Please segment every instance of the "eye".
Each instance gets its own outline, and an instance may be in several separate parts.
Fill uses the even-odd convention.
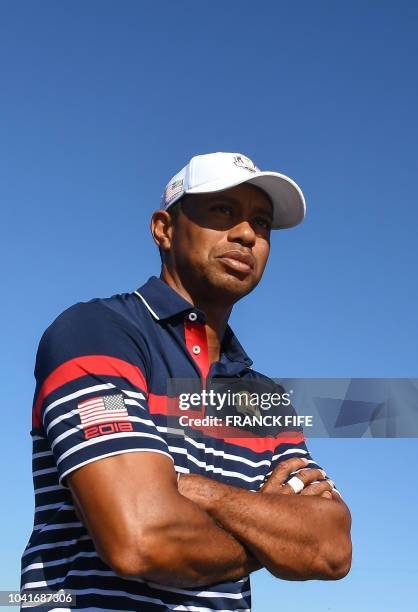
[[[271,229],[271,224],[272,224],[271,220],[265,217],[256,216],[254,220],[256,224],[264,229],[269,230]]]
[[[221,212],[221,213],[226,215],[228,216],[232,216],[233,212],[232,207],[227,205],[221,204],[219,204],[212,207],[212,210]]]

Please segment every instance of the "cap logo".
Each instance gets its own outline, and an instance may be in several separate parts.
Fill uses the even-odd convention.
[[[241,167],[251,172],[257,172],[261,170],[252,162],[252,160],[247,157],[243,155],[237,155],[235,156],[234,157],[233,162],[236,166]]]
[[[183,179],[182,179],[174,181],[167,186],[165,191],[164,198],[165,204],[168,205],[183,189]]]

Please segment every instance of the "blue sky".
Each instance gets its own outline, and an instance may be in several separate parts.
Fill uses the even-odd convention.
[[[194,154],[217,151],[241,152],[251,157],[258,166],[291,175],[305,192],[309,214],[299,228],[274,233],[269,264],[260,286],[234,309],[231,324],[259,370],[278,377],[416,377],[418,329],[417,247],[417,106],[418,7],[411,1],[292,2],[148,1],[36,1],[0,3],[0,56],[2,80],[0,102],[0,196],[3,232],[0,247],[2,264],[2,318],[4,407],[1,486],[7,501],[1,505],[0,589],[18,588],[20,555],[30,534],[33,509],[29,437],[34,355],[41,332],[65,308],[74,302],[134,289],[159,270],[159,258],[148,231],[150,213],[157,207],[165,184]],[[290,609],[295,603],[314,612],[390,611],[417,601],[418,589],[411,583],[418,570],[414,525],[418,498],[411,484],[418,455],[416,440],[314,440],[308,446],[334,479],[352,509],[354,556],[352,573],[342,582],[286,583],[261,572],[253,578],[255,612]]]

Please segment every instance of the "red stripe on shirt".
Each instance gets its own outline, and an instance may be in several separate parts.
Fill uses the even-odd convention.
[[[46,379],[42,385],[34,404],[33,413],[33,428],[40,427],[42,423],[41,414],[42,405],[46,397],[61,386],[72,381],[87,375],[100,376],[115,376],[127,379],[132,385],[147,393],[147,385],[145,377],[139,368],[123,360],[106,355],[89,355],[75,358],[62,364],[53,371]]]
[[[237,446],[247,448],[257,453],[261,453],[267,451],[275,452],[280,445],[285,444],[299,444],[305,441],[304,434],[299,431],[287,431],[280,433],[275,437],[270,436],[262,437],[256,435],[251,432],[245,432],[245,437],[238,437],[237,433],[240,429],[229,426],[213,427],[200,427],[194,424],[191,428],[213,438],[222,439],[226,443]],[[149,393],[148,398],[148,405],[150,414],[157,414],[167,416],[178,417],[186,413],[178,407],[178,398],[171,398],[166,396]],[[193,411],[193,416],[199,416],[199,410]],[[204,416],[201,412],[200,416]]]
[[[276,438],[271,437],[250,439],[252,438],[224,438],[225,443],[247,448],[260,453],[268,450],[274,452],[282,444],[299,444],[305,441],[304,435],[299,432],[287,432],[283,435],[279,434]]]

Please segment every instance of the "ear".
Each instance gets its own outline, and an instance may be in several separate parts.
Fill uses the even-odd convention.
[[[150,228],[155,243],[161,250],[166,251],[170,249],[171,245],[173,225],[173,221],[171,216],[166,210],[157,210],[152,215]]]

